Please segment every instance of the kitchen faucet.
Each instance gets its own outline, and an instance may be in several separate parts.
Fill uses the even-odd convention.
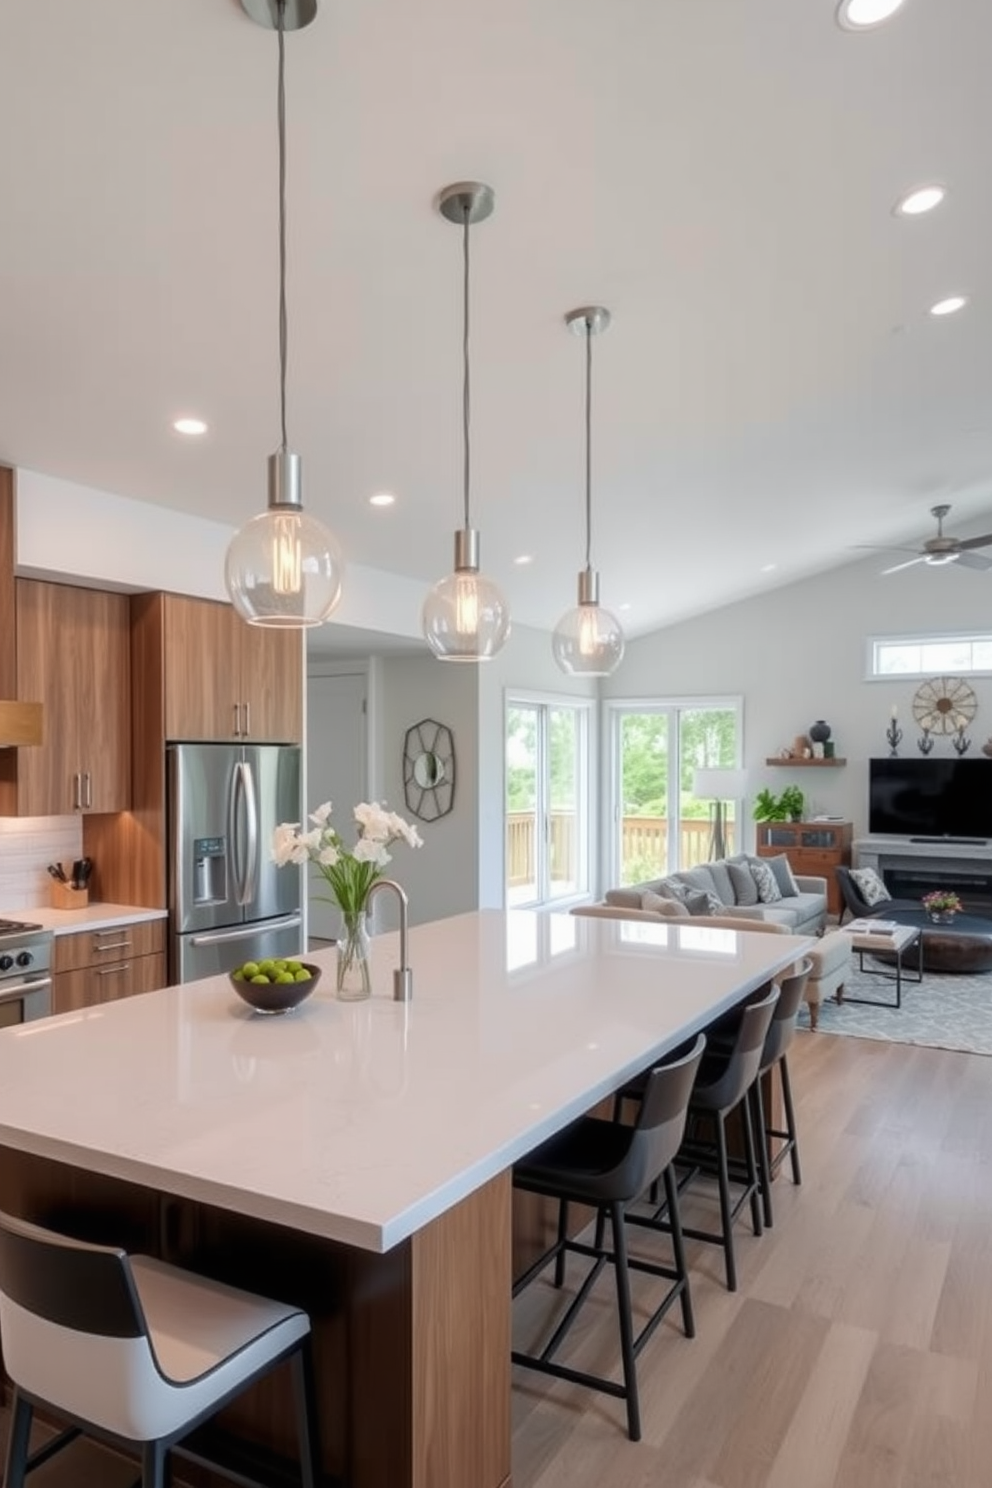
[[[366,897],[366,911],[370,911],[373,899],[380,889],[389,889],[395,892],[399,902],[400,912],[400,964],[393,974],[393,1000],[400,1002],[409,1002],[412,995],[412,971],[407,962],[408,904],[408,897],[398,882],[387,878],[380,878],[373,883]]]

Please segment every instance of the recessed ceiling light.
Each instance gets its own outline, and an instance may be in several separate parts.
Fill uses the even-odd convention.
[[[191,417],[180,417],[173,422],[173,427],[176,432],[189,436],[198,436],[206,433],[208,428],[207,423],[199,418]]]
[[[395,504],[396,498],[392,493],[384,492],[373,494],[369,499],[369,504],[376,507],[388,507]]]
[[[894,210],[898,215],[911,216],[921,215],[929,212],[942,203],[946,194],[944,186],[932,184],[914,189],[898,202]]]
[[[955,295],[946,298],[932,305],[929,313],[933,316],[943,316],[955,313],[963,308],[967,303],[967,296]]]
[[[763,573],[767,573],[777,570],[778,564],[774,562],[762,566],[760,571]]]
[[[869,29],[886,21],[900,9],[905,0],[841,0],[837,13],[838,24],[844,29],[857,30]]]
[[[534,560],[534,556],[531,554],[521,554],[513,560],[516,566],[526,566],[532,564]]]

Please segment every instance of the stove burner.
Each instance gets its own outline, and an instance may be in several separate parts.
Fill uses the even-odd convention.
[[[0,919],[0,935],[30,932],[40,930],[42,927],[34,923]]]

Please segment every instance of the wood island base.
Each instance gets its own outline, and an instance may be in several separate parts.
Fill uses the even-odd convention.
[[[377,1254],[0,1146],[0,1204],[8,1212],[71,1234],[148,1254],[306,1308],[313,1322],[322,1464],[327,1482],[361,1488],[510,1488],[511,1187],[509,1172],[501,1174],[393,1249]],[[289,1381],[278,1372],[249,1391],[220,1417],[223,1427],[243,1440],[292,1460],[295,1456],[295,1429]]]

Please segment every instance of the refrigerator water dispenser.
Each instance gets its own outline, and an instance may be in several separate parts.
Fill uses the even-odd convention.
[[[228,896],[227,879],[227,846],[225,837],[196,838],[193,843],[193,902],[197,905],[225,902]]]

